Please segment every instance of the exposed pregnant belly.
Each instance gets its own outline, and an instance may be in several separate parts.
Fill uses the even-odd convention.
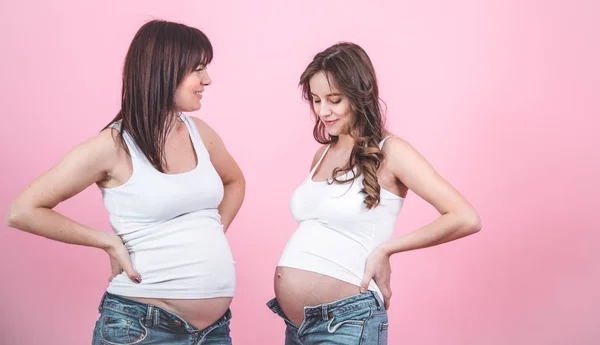
[[[190,227],[173,220],[168,227],[154,229],[154,233],[145,237],[135,238],[127,238],[126,244],[129,248],[133,265],[142,278],[142,284],[134,284],[124,273],[114,278],[109,287],[109,292],[144,303],[157,306],[180,317],[191,325],[200,330],[204,329],[222,317],[230,306],[235,288],[235,266],[230,249],[220,224],[212,225],[199,223],[199,227]]]
[[[284,313],[290,321],[299,326],[304,319],[304,306],[315,306],[332,302],[355,295],[359,294],[360,290],[358,286],[321,274],[304,270],[287,267],[277,266],[274,279],[274,287],[276,298]]]
[[[191,325],[200,330],[203,330],[221,318],[225,313],[229,307],[232,301],[232,297],[225,297],[202,299],[161,299],[149,298],[127,297],[128,298],[143,303],[155,305],[172,313],[180,317]]]

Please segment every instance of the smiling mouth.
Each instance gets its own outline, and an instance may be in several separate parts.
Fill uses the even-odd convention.
[[[329,121],[323,120],[324,124],[327,126],[331,126],[336,123],[338,122],[337,118],[336,120],[333,120]]]

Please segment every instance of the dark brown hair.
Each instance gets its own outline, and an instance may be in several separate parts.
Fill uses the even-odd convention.
[[[205,67],[212,61],[213,55],[212,45],[206,35],[199,30],[182,24],[158,20],[153,20],[143,25],[138,31],[132,41],[125,59],[122,78],[121,109],[111,123],[121,121],[120,133],[117,138],[121,146],[127,150],[123,136],[124,130],[127,132],[152,165],[159,171],[164,172],[167,166],[164,154],[165,143],[167,134],[174,124],[176,119],[175,91],[186,76],[199,66]]]
[[[377,179],[377,173],[383,159],[383,154],[378,146],[383,137],[385,122],[381,107],[376,76],[371,60],[361,47],[353,43],[341,42],[330,47],[316,55],[301,76],[299,84],[302,88],[303,98],[311,103],[311,107],[316,119],[313,134],[316,141],[322,144],[329,144],[337,142],[339,138],[328,134],[324,125],[315,112],[313,100],[309,82],[314,75],[320,72],[324,72],[330,83],[336,87],[349,102],[352,108],[354,115],[350,124],[349,133],[354,140],[354,144],[349,161],[344,167],[334,169],[332,183],[353,183],[356,178],[362,174],[364,176],[362,192],[366,194],[364,202],[369,210],[380,204],[380,186]],[[342,181],[336,179],[337,174],[341,172],[349,172],[355,168],[358,172],[350,179]]]

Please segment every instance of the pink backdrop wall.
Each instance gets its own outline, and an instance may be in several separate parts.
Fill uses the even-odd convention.
[[[74,145],[97,133],[118,110],[121,66],[128,45],[138,27],[152,18],[180,21],[203,29],[215,45],[215,59],[209,70],[214,82],[207,90],[199,116],[216,128],[248,178],[246,202],[228,235],[237,264],[238,290],[233,306],[232,333],[236,344],[282,344],[284,324],[263,305],[272,295],[272,273],[283,246],[296,227],[288,211],[289,194],[306,175],[317,145],[311,137],[312,121],[296,85],[300,73],[316,52],[339,40],[351,40],[365,47],[376,66],[392,132],[410,141],[448,179],[474,203],[483,218],[483,232],[462,241],[393,257],[393,297],[390,313],[390,344],[597,344],[600,340],[599,206],[600,142],[594,137],[600,129],[599,62],[600,7],[598,1],[294,1],[95,1],[25,1],[0,1],[0,95],[2,107],[0,134],[0,211],[4,213],[13,197],[32,179],[51,166]],[[106,286],[109,269],[107,256],[99,250],[56,243],[0,226],[0,344],[90,344],[100,298]],[[57,209],[85,224],[110,230],[98,189],[93,186]],[[434,209],[411,194],[398,221],[396,236],[412,230],[436,217]]]

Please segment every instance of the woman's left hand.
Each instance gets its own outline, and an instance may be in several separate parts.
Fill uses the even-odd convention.
[[[378,249],[371,253],[367,259],[366,264],[364,277],[361,283],[361,293],[367,292],[371,279],[373,279],[379,288],[383,296],[386,310],[388,309],[392,295],[390,284],[391,273],[390,256],[382,250]]]

